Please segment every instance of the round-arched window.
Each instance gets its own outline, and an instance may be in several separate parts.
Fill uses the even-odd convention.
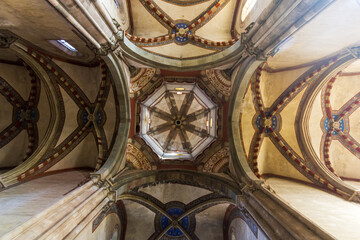
[[[241,14],[241,21],[243,22],[246,18],[254,6],[257,0],[246,0],[245,4],[243,6]]]

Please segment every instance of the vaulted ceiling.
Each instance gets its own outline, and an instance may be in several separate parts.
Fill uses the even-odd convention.
[[[143,0],[138,1],[128,1],[131,11],[132,28],[127,30],[126,35],[133,43],[150,52],[165,56],[177,58],[191,58],[214,53],[222,50],[234,44],[239,38],[238,34],[232,34],[236,17],[237,1],[233,0],[184,1]]]

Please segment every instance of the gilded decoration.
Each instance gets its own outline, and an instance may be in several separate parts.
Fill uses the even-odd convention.
[[[210,83],[210,84],[214,86],[216,90],[217,90],[223,95],[228,98],[231,94],[231,79],[223,73],[224,72],[220,70],[208,69],[210,70],[205,70],[205,75],[208,80]]]
[[[203,170],[205,172],[219,172],[224,165],[226,165],[229,161],[229,151],[230,151],[229,147],[224,147],[214,154],[205,164]]]
[[[135,93],[142,89],[154,76],[156,73],[156,69],[154,68],[141,68],[135,76],[130,78],[130,90],[129,90],[131,94]]]
[[[146,156],[142,153],[142,151],[133,145],[129,143],[127,145],[126,156],[126,161],[130,163],[137,169],[151,170],[151,166],[150,162]]]

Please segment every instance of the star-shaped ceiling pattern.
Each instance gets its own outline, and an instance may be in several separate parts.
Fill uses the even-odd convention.
[[[217,107],[203,91],[198,87],[196,83],[187,84],[171,83],[165,83],[151,96],[142,104],[141,111],[141,136],[159,157],[161,159],[174,159],[193,160],[216,139],[216,119]]]

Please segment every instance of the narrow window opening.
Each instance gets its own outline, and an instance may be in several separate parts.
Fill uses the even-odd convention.
[[[73,46],[68,42],[65,40],[62,39],[58,40],[48,40],[50,43],[67,54],[71,56],[82,56],[82,54]]]
[[[77,49],[67,42],[68,41],[62,40],[57,40],[57,42],[58,42],[65,47],[71,51],[76,52],[78,52]]]

